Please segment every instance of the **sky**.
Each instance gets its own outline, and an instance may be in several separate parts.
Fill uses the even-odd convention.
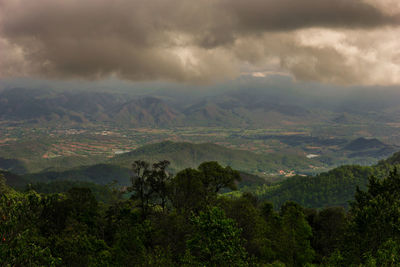
[[[48,0],[0,0],[0,80],[27,78],[55,81],[77,81],[86,82],[114,79],[130,83],[151,82],[163,82],[194,85],[218,84],[222,81],[234,81],[243,75],[261,79],[272,75],[286,76],[301,82],[314,82],[338,86],[400,86],[400,1],[396,0],[194,0]]]

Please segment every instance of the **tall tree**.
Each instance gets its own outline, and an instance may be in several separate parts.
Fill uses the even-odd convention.
[[[230,166],[222,167],[218,162],[212,161],[210,162],[204,162],[199,165],[198,170],[203,174],[202,179],[203,184],[206,190],[213,193],[217,193],[223,188],[230,188],[232,191],[237,189],[235,182],[240,181],[241,177],[239,172],[234,170]]]
[[[355,195],[355,200],[351,205],[351,209],[352,219],[347,234],[346,248],[342,251],[353,254],[345,256],[356,263],[363,262],[366,254],[376,257],[378,252],[388,240],[398,244],[395,247],[400,244],[400,175],[396,169],[386,178],[381,180],[374,177],[370,177],[367,191],[362,191],[358,189]]]
[[[289,266],[302,266],[312,262],[315,253],[311,246],[310,241],[312,234],[312,229],[306,220],[301,206],[293,202],[286,202],[281,208],[282,226],[280,250],[280,259]]]
[[[330,207],[323,210],[319,212],[316,212],[312,219],[309,222],[313,229],[312,247],[316,250],[317,256],[317,261],[320,262],[325,258],[330,256],[336,249],[340,249],[341,243],[344,237],[345,231],[348,224],[348,220],[344,208],[340,207]]]
[[[195,211],[197,212],[205,207],[206,204],[205,201],[206,192],[203,185],[202,180],[202,173],[196,169],[187,168],[177,173],[173,179],[171,185],[171,199],[174,206],[178,211],[183,213],[190,214],[190,211]]]
[[[6,184],[6,180],[3,174],[0,173],[0,195],[3,194],[7,193],[9,191],[9,187]]]
[[[199,216],[194,216],[192,219],[194,229],[190,237],[187,242],[187,251],[185,259],[186,263],[192,266],[246,266],[247,264],[246,260],[247,254],[243,246],[243,241],[240,236],[241,230],[236,226],[235,222],[231,219],[226,218],[224,212],[218,208],[214,207],[204,212],[200,212]]]
[[[157,199],[159,202],[158,204],[160,205],[164,213],[166,211],[166,207],[168,199],[169,191],[169,185],[173,176],[169,173],[168,173],[167,169],[170,164],[170,162],[166,160],[164,160],[153,164],[151,172],[149,179],[151,188],[155,194]]]
[[[131,178],[131,185],[128,189],[129,192],[133,192],[131,198],[139,201],[141,212],[144,219],[146,218],[149,212],[150,207],[149,206],[151,198],[154,192],[152,188],[150,183],[150,179],[152,172],[149,163],[141,160],[136,160],[132,165],[132,170],[133,174]]]

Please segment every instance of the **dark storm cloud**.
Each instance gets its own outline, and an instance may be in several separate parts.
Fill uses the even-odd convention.
[[[72,78],[97,79],[113,75],[130,80],[149,80],[160,79],[191,82],[200,82],[238,75],[241,64],[254,61],[251,57],[246,57],[247,51],[237,52],[237,44],[248,37],[271,53],[263,54],[258,60],[275,56],[280,57],[281,67],[300,77],[305,72],[287,63],[282,53],[298,56],[294,51],[305,51],[296,46],[297,42],[296,38],[285,37],[285,42],[291,42],[280,51],[280,39],[265,41],[265,35],[271,33],[293,31],[306,28],[319,27],[345,29],[368,29],[399,24],[398,17],[387,14],[371,5],[359,0],[211,0],[198,1],[178,0],[84,0],[67,0],[63,1],[43,0],[0,0],[0,76],[31,75],[57,79]],[[319,73],[329,76],[334,68],[340,67],[340,62],[331,58],[339,53],[328,49],[329,53],[316,52],[320,64],[323,68],[305,76],[318,80]],[[293,47],[293,51],[284,51],[289,47]],[[244,49],[253,49],[251,44]],[[306,54],[314,54],[311,50]]]
[[[359,0],[272,0],[268,1],[262,0],[255,0],[239,1],[225,0],[224,2],[227,9],[232,12],[232,17],[235,17],[238,22],[238,26],[250,30],[270,30],[274,31],[291,30],[308,27],[320,27],[363,28],[374,27],[399,23],[398,17],[386,15],[382,11],[371,5]]]

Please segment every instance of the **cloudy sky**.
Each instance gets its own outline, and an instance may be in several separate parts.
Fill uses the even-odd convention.
[[[394,0],[169,0],[0,0],[0,79],[8,79],[16,77],[27,77],[56,80],[97,80],[113,78],[136,82],[141,81],[170,81],[179,83],[208,84],[225,80],[233,80],[242,75],[248,75],[259,78],[274,74],[290,76],[299,81],[310,81],[338,85],[372,85],[385,86],[400,85],[400,1]]]

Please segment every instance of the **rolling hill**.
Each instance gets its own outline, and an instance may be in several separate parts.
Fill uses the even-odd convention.
[[[105,185],[116,181],[120,184],[125,185],[129,184],[129,179],[131,175],[130,170],[127,168],[109,164],[97,164],[89,166],[85,166],[69,169],[71,170],[59,171],[42,172],[31,174],[27,174],[23,176],[24,179],[31,182],[47,182],[63,180],[74,181],[81,181],[92,182],[97,184],[101,184]]]
[[[21,160],[15,159],[5,159],[7,158],[0,157],[0,170],[3,170],[12,172],[18,174],[26,173],[27,169],[25,165]]]
[[[296,176],[271,185],[263,185],[256,188],[245,189],[251,191],[257,195],[261,200],[267,200],[272,202],[277,209],[287,201],[294,201],[308,208],[323,208],[329,206],[341,206],[348,207],[350,201],[352,201],[357,187],[365,190],[369,177],[374,176],[378,178],[384,178],[395,168],[399,169],[400,165],[400,151],[387,159],[381,161],[377,164],[373,166],[365,166],[351,165],[338,167],[328,172],[321,173],[315,176]]]
[[[261,185],[271,178],[267,174],[274,177],[281,170],[305,173],[314,171],[313,167],[318,166],[318,162],[299,155],[284,155],[276,154],[262,155],[247,151],[230,149],[219,145],[208,143],[203,144],[183,143],[177,143],[169,141],[144,146],[130,152],[116,156],[103,163],[85,166],[75,167],[67,170],[53,171],[44,171],[37,173],[33,173],[22,175],[25,180],[33,182],[46,182],[60,180],[73,180],[88,181],[100,184],[106,184],[116,180],[120,184],[124,185],[129,184],[130,172],[130,166],[136,160],[144,160],[152,163],[161,160],[168,160],[171,162],[170,171],[175,173],[182,169],[190,167],[195,168],[201,163],[205,161],[217,161],[222,165],[228,165],[241,172],[243,181],[238,186],[252,186]]]
[[[258,154],[248,151],[231,149],[226,147],[210,143],[196,144],[184,142],[177,143],[170,141],[166,141],[159,143],[146,145],[130,152],[116,156],[110,160],[110,163],[119,165],[129,167],[132,162],[136,160],[145,160],[151,162],[162,160],[170,160],[172,171],[177,171],[189,167],[195,168],[201,163],[205,161],[217,161],[223,165],[228,165],[235,169],[254,174],[258,174],[275,173],[281,170],[293,170],[300,173],[307,172],[313,172],[313,167],[322,165],[317,161],[308,159],[304,156],[298,155],[294,155],[270,154],[266,155]]]
[[[343,149],[345,151],[349,151],[349,157],[370,157],[379,158],[386,157],[396,152],[398,148],[394,146],[388,145],[382,142],[375,138],[369,139],[364,138],[360,137],[352,141],[346,145]]]
[[[311,176],[299,175],[272,182],[243,170],[254,168],[280,168],[284,162],[288,166],[300,167],[310,163],[310,161],[293,157],[274,155],[259,155],[248,151],[234,150],[213,144],[176,143],[167,141],[160,143],[144,146],[131,152],[118,156],[106,163],[79,167],[59,172],[44,172],[32,174],[18,175],[8,172],[2,172],[7,180],[7,184],[18,188],[22,188],[29,183],[38,184],[42,189],[47,187],[41,183],[50,183],[62,181],[81,181],[104,185],[111,183],[116,180],[120,185],[127,185],[131,174],[129,167],[134,160],[141,159],[153,162],[158,160],[171,159],[171,171],[176,171],[189,167],[197,167],[201,162],[213,160],[219,161],[223,165],[229,165],[236,169],[241,170],[242,181],[238,184],[241,192],[252,192],[261,200],[271,201],[277,209],[287,201],[294,201],[308,208],[323,208],[329,206],[341,206],[348,207],[349,203],[353,198],[357,187],[365,189],[369,177],[374,176],[380,178],[387,176],[395,167],[400,168],[400,151],[385,160],[381,160],[378,164],[371,166],[347,165],[338,167],[330,171]]]

